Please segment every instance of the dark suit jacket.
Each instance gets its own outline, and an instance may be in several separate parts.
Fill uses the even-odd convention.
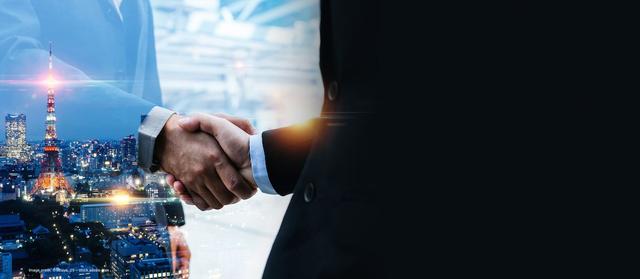
[[[325,89],[322,116],[308,123],[263,132],[263,141],[269,178],[276,191],[281,195],[294,193],[269,257],[264,273],[264,278],[351,278],[371,278],[386,277],[384,250],[381,246],[384,237],[379,232],[384,221],[378,219],[383,207],[379,202],[379,193],[375,170],[375,152],[385,152],[374,145],[376,136],[373,131],[378,79],[378,1],[354,1],[322,0],[321,5],[321,34],[320,63]]]

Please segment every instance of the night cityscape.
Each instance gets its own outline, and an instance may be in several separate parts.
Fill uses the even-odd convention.
[[[180,226],[185,224],[181,202],[174,197],[162,174],[144,174],[137,166],[136,138],[130,134],[117,139],[59,140],[56,132],[55,93],[53,86],[49,86],[45,124],[45,139],[37,141],[27,141],[26,132],[27,115],[21,113],[5,115],[5,142],[0,147],[0,252],[2,263],[0,271],[0,278],[42,278],[51,279],[74,278],[188,278],[182,271],[173,271],[172,262],[180,259],[171,258],[169,226]]]
[[[59,83],[56,87],[57,144],[61,173],[73,194],[58,188],[32,193],[43,171],[42,161],[46,158],[47,87],[42,87],[47,64],[43,63],[27,67],[35,71],[19,71],[19,76],[6,76],[0,82],[0,153],[0,214],[15,217],[2,217],[1,225],[17,219],[24,222],[24,235],[27,239],[35,233],[48,232],[46,240],[38,240],[39,250],[25,250],[26,243],[19,250],[3,245],[1,252],[0,278],[41,278],[41,271],[98,270],[87,275],[48,272],[43,278],[121,278],[123,270],[135,278],[152,276],[152,271],[167,265],[166,248],[158,247],[165,256],[151,260],[152,252],[136,270],[113,267],[112,241],[141,233],[158,235],[154,241],[167,232],[166,224],[185,225],[180,228],[192,255],[189,266],[189,278],[260,278],[290,198],[259,193],[249,200],[215,211],[202,212],[198,208],[180,203],[164,185],[161,177],[144,173],[136,165],[136,131],[141,115],[151,109],[140,109],[135,102],[123,102],[121,97],[102,99],[87,97],[110,86],[116,88],[122,84],[123,74],[103,78],[89,75],[94,80],[86,83],[69,83],[60,63],[53,61]],[[248,118],[258,131],[290,125],[319,115],[324,93],[319,68],[319,1],[268,0],[264,1],[150,0],[163,106],[183,114],[222,112]],[[62,41],[83,40],[82,34],[69,31],[57,37],[40,38],[42,53],[48,51],[48,42],[53,41],[54,57],[86,73],[108,67],[112,54],[104,65],[78,53],[74,48],[64,47]],[[69,11],[92,14],[76,5],[60,2],[59,6],[69,6],[62,16],[45,21],[48,27],[63,25]],[[72,234],[75,242],[69,244],[83,247],[65,250],[60,238],[69,242]],[[0,13],[14,11],[18,5],[12,5]],[[87,260],[84,248],[88,249],[93,259]],[[53,225],[55,219],[60,233],[59,238]],[[36,83],[16,81],[34,78]],[[54,218],[55,210],[64,214]],[[69,261],[67,250],[74,260]]]

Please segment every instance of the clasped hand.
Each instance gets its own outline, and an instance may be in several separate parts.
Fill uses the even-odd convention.
[[[201,210],[220,209],[226,205],[238,202],[241,199],[248,199],[257,192],[257,187],[251,171],[251,162],[249,154],[249,136],[255,132],[248,120],[231,116],[219,114],[213,115],[197,114],[189,117],[174,115],[168,120],[158,138],[155,154],[162,170],[168,173],[167,182],[171,185],[178,196],[185,202],[196,206]]]

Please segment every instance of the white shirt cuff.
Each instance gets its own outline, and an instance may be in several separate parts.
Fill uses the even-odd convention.
[[[270,194],[277,194],[272,185],[269,179],[267,171],[266,162],[262,139],[262,133],[258,133],[258,134],[250,136],[250,156],[253,176],[256,183],[258,187],[263,193]]]

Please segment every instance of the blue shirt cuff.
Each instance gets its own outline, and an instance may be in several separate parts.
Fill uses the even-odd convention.
[[[262,133],[258,133],[258,134],[250,136],[250,156],[253,176],[256,183],[258,187],[263,193],[270,194],[277,194],[272,185],[269,179],[266,164],[266,160],[263,146],[262,137]]]

